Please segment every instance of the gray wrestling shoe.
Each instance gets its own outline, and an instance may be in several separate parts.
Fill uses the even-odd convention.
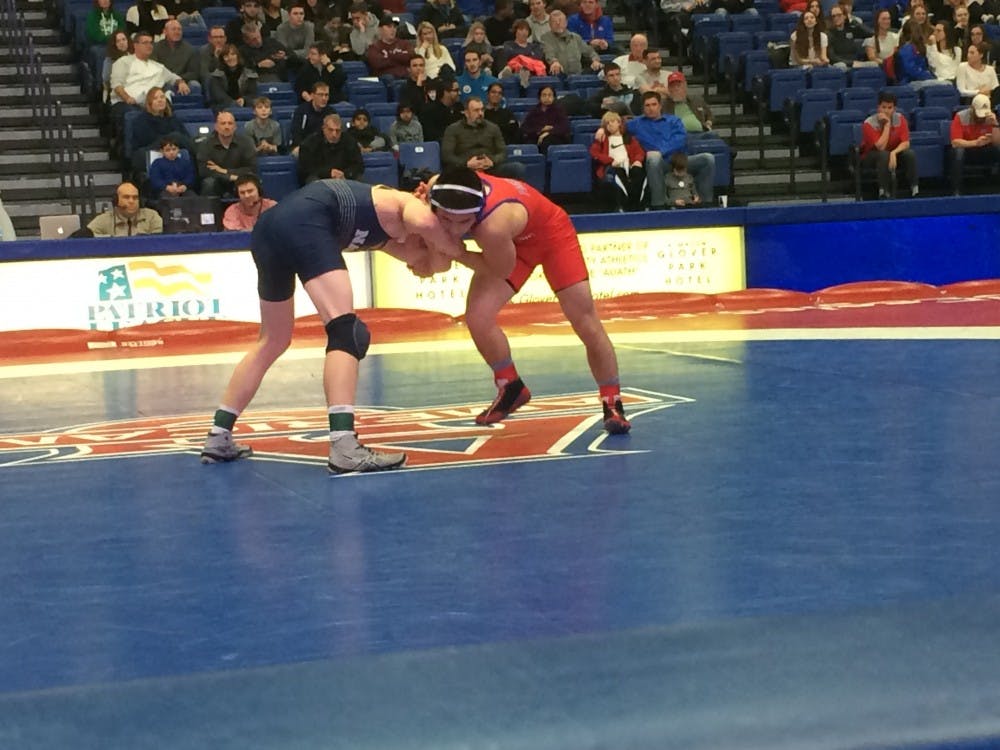
[[[209,433],[201,454],[201,463],[206,464],[232,461],[251,456],[253,451],[249,445],[237,443],[230,432]]]
[[[331,443],[329,456],[328,469],[330,473],[339,474],[358,472],[374,472],[394,469],[403,466],[406,460],[406,453],[400,453],[377,452],[359,443],[356,433],[338,438]]]

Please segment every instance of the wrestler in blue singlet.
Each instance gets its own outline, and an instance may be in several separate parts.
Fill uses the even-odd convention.
[[[296,273],[303,283],[327,272],[347,268],[342,253],[346,251],[377,249],[389,239],[379,222],[372,199],[373,185],[342,179],[327,179],[313,182],[283,199],[275,206],[261,215],[254,228],[251,239],[251,252],[258,270],[258,291],[260,298],[269,301],[282,301],[293,297]]]

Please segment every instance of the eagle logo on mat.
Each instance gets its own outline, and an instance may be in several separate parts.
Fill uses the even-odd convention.
[[[482,408],[482,403],[445,405],[422,408],[357,408],[357,428],[367,446],[407,452],[407,470],[555,459],[642,451],[641,433],[627,437],[610,437],[600,429],[600,415],[593,392],[537,397],[503,422],[492,426],[475,424],[474,418]],[[31,434],[0,435],[0,469],[53,461],[61,462],[184,453],[198,454],[211,419],[204,414],[192,416],[170,416],[96,423]],[[247,412],[241,416],[235,436],[255,450],[251,460],[323,465],[327,464],[328,419],[325,410],[313,408],[293,408]],[[656,411],[694,401],[686,397],[631,388],[623,390],[622,397],[631,420]],[[201,468],[192,460],[192,472]]]

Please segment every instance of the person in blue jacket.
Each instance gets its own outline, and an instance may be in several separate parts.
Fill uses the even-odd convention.
[[[580,0],[580,11],[569,16],[567,20],[567,29],[577,34],[599,54],[608,53],[615,53],[619,51],[614,42],[614,32],[612,20],[609,16],[604,15],[597,0]]]
[[[898,85],[909,84],[917,88],[938,82],[933,72],[929,69],[926,44],[920,24],[911,18],[904,30],[910,38],[906,43],[900,46],[896,53],[895,68],[895,73]]]
[[[165,136],[160,142],[159,146],[162,156],[153,161],[149,168],[148,176],[149,194],[155,198],[183,197],[197,194],[195,190],[197,177],[195,168],[189,153],[185,150],[181,150],[178,140],[172,136]]]

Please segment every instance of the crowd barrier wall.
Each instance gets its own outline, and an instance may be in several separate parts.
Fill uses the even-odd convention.
[[[1000,277],[1000,201],[994,196],[835,204],[820,204],[573,216],[591,271],[595,296],[608,297],[637,292],[721,293],[748,287],[810,292],[855,281],[908,281],[937,285]],[[239,320],[256,320],[255,272],[247,250],[248,233],[199,234],[0,243],[0,331],[57,328],[111,329],[166,319],[210,317]],[[402,265],[382,254],[348,254],[357,307],[423,308],[458,315],[462,310],[469,272],[462,267],[429,280],[416,280]],[[525,302],[548,298],[544,279],[536,275],[521,293]],[[313,311],[300,289],[296,304],[301,316]],[[143,290],[152,290],[153,298],[143,298]]]

